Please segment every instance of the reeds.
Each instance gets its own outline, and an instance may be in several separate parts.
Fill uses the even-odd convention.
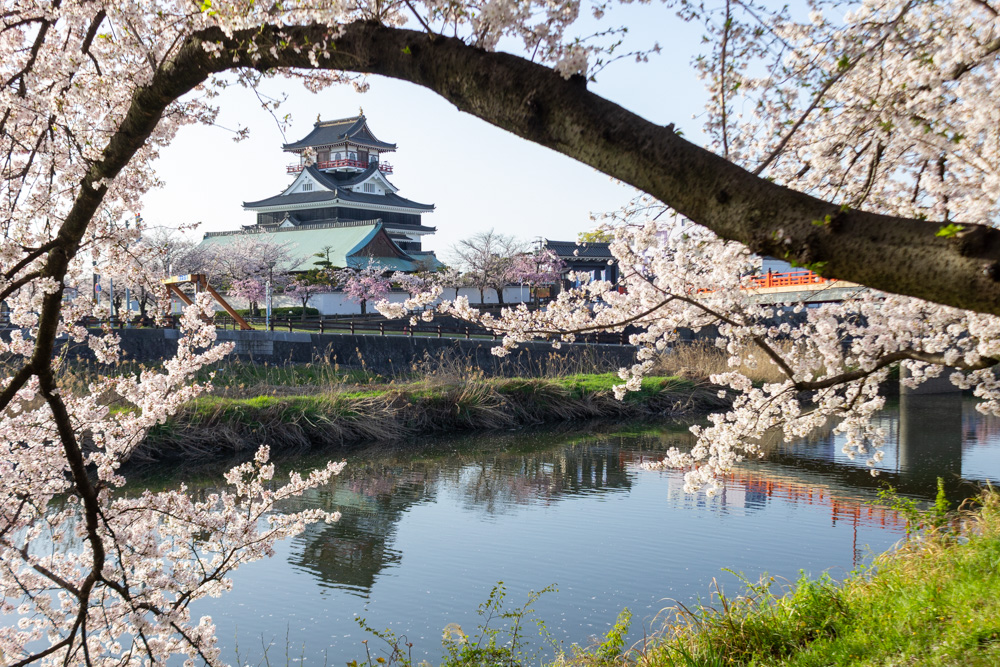
[[[609,376],[568,376],[562,379],[486,378],[474,376],[458,381],[445,381],[439,376],[418,382],[365,387],[342,385],[328,392],[297,396],[277,395],[237,398],[208,395],[193,402],[163,426],[153,429],[132,458],[138,460],[211,458],[252,450],[267,442],[274,450],[293,451],[316,447],[342,446],[365,442],[389,442],[427,433],[468,430],[497,430],[552,421],[578,421],[602,418],[674,417],[714,408],[724,403],[714,388],[676,379],[649,379],[641,392],[619,402],[608,388],[617,380]],[[580,388],[581,378],[591,378],[592,386]]]
[[[681,377],[708,380],[711,376],[735,370],[745,375],[754,383],[768,383],[781,382],[787,379],[780,369],[760,351],[753,353],[753,359],[749,355],[743,357],[739,366],[733,367],[728,364],[729,356],[725,350],[705,341],[679,344],[663,353],[658,359],[653,371],[657,375],[676,375]]]

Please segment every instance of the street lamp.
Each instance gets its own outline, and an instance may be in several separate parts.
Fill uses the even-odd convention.
[[[268,280],[266,286],[266,320],[265,324],[266,330],[272,330],[271,324],[272,310],[272,290],[273,270],[277,262],[274,260],[267,261],[268,269]]]

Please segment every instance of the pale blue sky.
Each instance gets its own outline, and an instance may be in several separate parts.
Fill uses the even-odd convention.
[[[222,94],[218,124],[224,127],[249,126],[252,136],[241,143],[232,142],[232,134],[218,127],[185,126],[154,166],[166,186],[146,195],[143,215],[148,224],[170,226],[202,221],[198,233],[231,229],[254,222],[254,214],[242,210],[241,203],[279,194],[292,181],[285,168],[294,158],[280,149],[282,143],[299,139],[310,131],[318,113],[325,119],[355,115],[361,105],[377,138],[398,144],[398,150],[385,157],[396,169],[390,177],[402,196],[438,207],[435,212],[424,216],[424,224],[435,226],[438,233],[425,238],[425,247],[446,257],[448,248],[459,240],[492,227],[528,240],[541,235],[552,239],[572,239],[592,226],[589,215],[616,209],[630,199],[633,190],[576,161],[526,141],[459,111],[430,91],[408,83],[373,76],[369,93],[358,94],[349,86],[339,86],[314,95],[292,81],[270,81],[271,91],[285,90],[290,96],[280,113],[292,113],[293,125],[284,138],[270,115],[262,110],[252,92],[236,86]],[[627,46],[637,49],[659,41],[663,52],[644,64],[620,60],[603,71],[589,89],[659,124],[673,123],[696,141],[703,122],[690,116],[702,113],[706,93],[690,67],[691,57],[702,49],[699,26],[681,24],[665,6],[655,4],[618,7],[608,15],[613,23],[630,25]]]

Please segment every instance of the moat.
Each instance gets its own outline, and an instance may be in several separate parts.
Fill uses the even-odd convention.
[[[937,476],[943,476],[953,501],[975,494],[974,483],[994,478],[1000,468],[1000,420],[979,416],[972,402],[955,397],[921,397],[886,410],[879,418],[890,436],[878,477],[840,452],[842,441],[828,432],[739,467],[716,498],[684,494],[682,472],[649,472],[640,466],[670,446],[687,447],[692,439],[684,424],[649,427],[592,426],[587,430],[529,430],[439,439],[402,448],[370,448],[348,455],[349,465],[334,484],[280,509],[293,510],[316,506],[343,512],[339,524],[311,526],[303,535],[280,545],[275,557],[237,570],[232,593],[197,604],[193,612],[212,615],[229,661],[238,642],[240,654],[255,665],[265,644],[283,661],[288,641],[290,659],[335,665],[363,656],[365,638],[376,651],[378,641],[358,628],[358,615],[374,628],[389,628],[413,642],[414,658],[438,659],[443,626],[456,622],[470,632],[479,620],[474,611],[498,581],[506,583],[511,604],[523,604],[528,592],[556,584],[559,592],[545,594],[536,605],[537,615],[565,647],[605,633],[624,606],[633,612],[632,638],[658,628],[657,613],[677,601],[688,605],[711,598],[714,579],[729,593],[738,593],[741,585],[734,572],[755,581],[764,573],[788,580],[828,572],[837,579],[905,537],[904,519],[873,501],[886,481],[914,497],[932,499]],[[212,485],[204,471],[178,473],[194,487]],[[285,463],[302,469],[326,459],[312,456]]]

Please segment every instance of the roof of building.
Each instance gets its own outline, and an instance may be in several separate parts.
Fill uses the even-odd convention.
[[[303,221],[296,215],[296,211],[291,211],[286,213],[285,217],[282,221],[274,223],[256,223],[242,226],[244,230],[259,231],[271,231],[283,224],[286,220],[297,227],[318,229],[339,226],[348,226],[358,224],[359,221],[352,219],[329,218],[325,219]],[[404,222],[398,223],[384,221],[380,218],[360,222],[381,222],[393,239],[398,235],[409,240],[407,234],[416,232],[431,233],[436,232],[436,227]],[[231,232],[211,232],[211,234],[223,234]]]
[[[614,258],[610,250],[610,243],[596,242],[579,243],[575,241],[557,241],[545,239],[545,247],[561,258],[568,259],[599,261],[613,260]]]
[[[266,231],[249,229],[233,232],[208,232],[200,245],[205,246],[220,246],[229,244],[244,234],[260,234],[272,242],[287,245],[289,255],[297,262],[291,271],[300,272],[316,268],[321,258],[314,255],[322,249],[330,248],[330,262],[337,267],[352,267],[359,268],[366,265],[370,257],[390,271],[416,271],[424,268],[425,261],[422,253],[417,257],[410,256],[391,241],[380,221],[363,221],[352,223],[296,227]]]
[[[358,203],[400,208],[408,208],[420,211],[434,211],[434,205],[420,203],[401,197],[395,193],[389,193],[382,195],[354,191],[347,188],[367,179],[378,166],[374,164],[359,174],[343,175],[336,173],[324,173],[313,165],[305,168],[309,175],[320,184],[330,189],[304,193],[281,194],[261,200],[243,203],[243,207],[250,210],[269,207],[307,203],[314,203],[339,200],[345,204]]]
[[[334,145],[348,141],[357,145],[370,147],[383,151],[394,151],[397,145],[381,141],[374,137],[367,125],[366,117],[362,114],[357,116],[329,121],[317,121],[312,131],[305,137],[295,142],[284,144],[282,150],[291,151],[299,151],[308,147]]]

